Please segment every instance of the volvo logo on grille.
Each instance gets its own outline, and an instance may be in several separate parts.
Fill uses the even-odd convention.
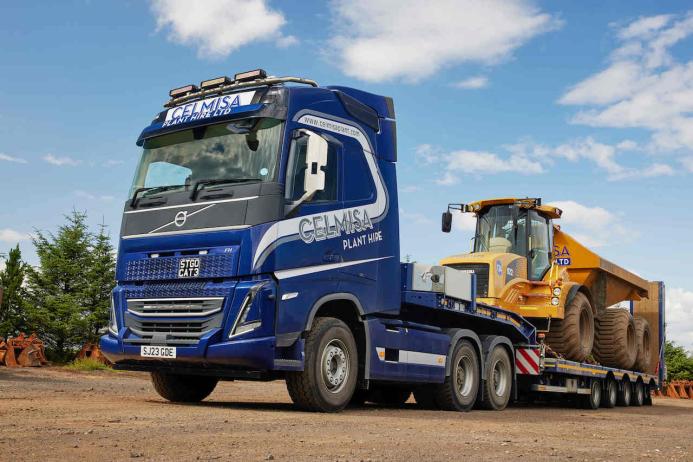
[[[181,227],[186,223],[187,219],[188,212],[186,211],[181,211],[176,214],[174,219],[174,223],[177,227]]]

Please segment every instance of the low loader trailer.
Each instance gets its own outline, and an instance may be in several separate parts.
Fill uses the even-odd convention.
[[[512,401],[549,393],[575,396],[587,408],[651,404],[650,393],[660,382],[653,374],[560,359],[544,343],[545,333],[518,313],[477,299],[478,274],[444,266],[400,262],[398,205],[396,171],[396,120],[392,99],[345,87],[320,87],[314,81],[296,77],[272,77],[259,69],[171,90],[169,101],[137,140],[144,149],[123,214],[116,277],[108,328],[99,345],[116,369],[149,371],[157,393],[170,401],[195,402],[207,398],[220,380],[285,380],[292,400],[301,409],[330,412],[367,401],[393,405],[405,403],[412,395],[421,407],[464,412],[476,406],[499,410]]]

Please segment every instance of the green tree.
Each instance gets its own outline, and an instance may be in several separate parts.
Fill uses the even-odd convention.
[[[693,357],[682,347],[677,345],[673,342],[667,341],[665,345],[665,361],[667,368],[668,380],[693,380]]]
[[[39,334],[46,344],[53,359],[60,361],[67,360],[85,341],[94,339],[98,329],[107,323],[109,293],[114,284],[113,272],[114,262],[113,251],[103,225],[97,235],[90,233],[86,221],[86,214],[74,211],[67,218],[67,223],[61,226],[56,234],[37,231],[33,241],[39,261],[38,268],[29,268],[27,274],[27,314],[29,326]]]
[[[18,245],[11,250],[5,260],[5,267],[0,273],[0,286],[3,292],[2,301],[0,304],[0,336],[6,336],[15,335],[21,330],[25,328],[25,317],[22,309],[24,299],[26,292],[23,286],[26,270],[26,264],[22,261],[21,252]]]

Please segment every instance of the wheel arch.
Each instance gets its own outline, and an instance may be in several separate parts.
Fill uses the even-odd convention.
[[[361,319],[365,312],[358,298],[354,294],[348,293],[332,293],[322,297],[315,302],[308,315],[303,333],[304,335],[312,328],[315,318],[320,317],[331,317],[339,319],[347,324],[353,335],[357,345],[359,370],[358,377],[359,384],[363,384],[364,380],[369,377],[370,367],[370,357],[371,345],[369,332]]]
[[[569,305],[573,300],[578,293],[581,293],[586,296],[590,304],[592,311],[595,316],[597,315],[597,308],[594,299],[590,290],[588,287],[580,284],[573,284],[570,288],[566,297],[565,306]]]
[[[450,345],[447,358],[451,358],[457,344],[462,340],[470,340],[472,345],[475,349],[478,357],[480,374],[480,383],[484,375],[485,367],[485,362],[483,352],[481,339],[479,337],[474,331],[467,329],[449,329],[445,331],[450,337]],[[451,371],[451,362],[446,360],[445,373],[446,377],[450,375]]]

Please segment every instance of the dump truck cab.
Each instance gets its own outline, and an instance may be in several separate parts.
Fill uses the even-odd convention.
[[[563,282],[559,266],[553,264],[560,253],[554,250],[554,229],[553,220],[560,218],[562,211],[555,207],[542,205],[540,199],[501,198],[470,203],[452,205],[453,209],[475,214],[477,218],[475,235],[472,240],[470,253],[454,255],[441,260],[441,264],[476,274],[477,288],[477,297],[486,304],[514,305],[520,315],[536,318],[562,317],[560,298]],[[507,287],[521,284],[527,296],[508,298],[512,294]],[[444,224],[453,217],[449,210],[444,217]]]

